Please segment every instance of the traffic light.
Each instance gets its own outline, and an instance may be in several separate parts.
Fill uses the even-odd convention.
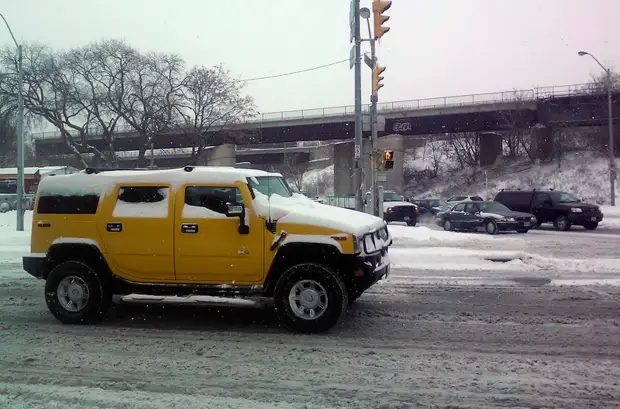
[[[376,64],[375,65],[372,72],[372,94],[377,95],[380,88],[381,88],[385,85],[380,83],[384,78],[384,77],[380,75],[387,69]]]
[[[385,150],[384,152],[383,159],[384,169],[393,169],[394,165],[394,151],[389,150]]]
[[[391,7],[392,1],[373,0],[372,7],[374,18],[374,36],[375,40],[379,39],[386,33],[391,29],[388,27],[383,27],[383,24],[389,20],[390,16],[385,16],[382,14]]]

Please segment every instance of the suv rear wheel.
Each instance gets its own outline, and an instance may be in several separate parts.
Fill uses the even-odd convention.
[[[46,281],[45,288],[45,298],[49,310],[57,319],[66,324],[92,324],[100,320],[110,306],[112,297],[104,282],[89,265],[81,261],[67,261],[59,264],[52,270]]]
[[[571,225],[570,221],[569,221],[567,216],[563,215],[559,215],[555,220],[554,225],[557,231],[566,231],[570,229]]]
[[[282,324],[295,331],[306,333],[317,333],[326,331],[338,323],[343,315],[348,304],[348,292],[342,279],[330,269],[322,265],[310,263],[303,263],[292,267],[285,271],[276,284],[274,291],[274,302],[277,315]]]

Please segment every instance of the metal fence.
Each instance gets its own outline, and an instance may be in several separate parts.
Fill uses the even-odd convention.
[[[530,101],[547,98],[590,94],[597,91],[592,84],[575,84],[569,85],[538,87],[529,89],[449,96],[379,103],[377,107],[378,111],[384,113],[423,109],[430,109],[443,107],[472,106],[481,104],[502,103],[524,101]],[[354,105],[263,113],[247,121],[249,123],[321,118],[354,115],[355,111]],[[58,130],[32,134],[35,139],[54,139],[62,136]],[[116,128],[116,134],[133,133],[134,129],[130,125],[123,124]],[[91,136],[101,135],[102,129],[95,127],[89,128],[87,133]],[[369,113],[369,105],[365,104],[361,106],[363,113]],[[75,136],[80,135],[75,131],[69,132]]]

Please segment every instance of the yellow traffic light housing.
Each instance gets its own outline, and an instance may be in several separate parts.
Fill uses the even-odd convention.
[[[386,150],[384,151],[383,160],[384,169],[393,169],[394,165],[394,151],[390,150]]]
[[[377,94],[380,88],[381,88],[385,85],[380,83],[384,78],[384,77],[380,75],[387,69],[376,64],[375,65],[372,72],[373,76],[372,77],[372,90],[373,94]]]
[[[389,9],[392,5],[392,1],[373,0],[372,6],[372,10],[374,18],[374,37],[376,40],[380,38],[391,29],[388,27],[383,27],[383,24],[389,20],[390,16],[384,16],[383,13]]]

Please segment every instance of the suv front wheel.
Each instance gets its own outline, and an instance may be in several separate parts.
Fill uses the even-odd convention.
[[[338,323],[343,315],[348,304],[348,292],[342,279],[329,268],[322,265],[310,263],[302,263],[289,268],[277,281],[274,291],[274,302],[277,315],[282,324],[294,331],[305,333],[317,333],[326,331]]]
[[[107,311],[111,303],[112,296],[105,286],[103,281],[89,265],[81,261],[66,261],[57,265],[51,272],[46,281],[45,288],[45,297],[47,305],[50,311],[57,319],[66,324],[92,324],[100,320]]]

